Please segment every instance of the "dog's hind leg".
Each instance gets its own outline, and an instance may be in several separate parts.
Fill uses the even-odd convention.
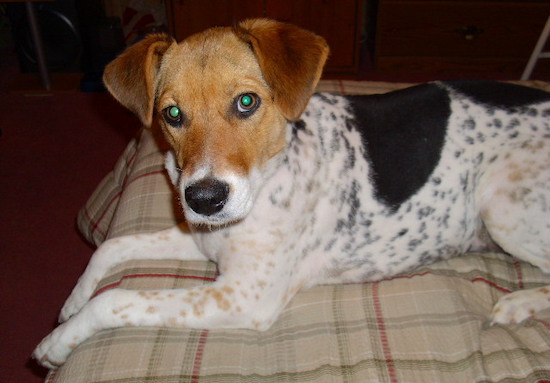
[[[93,255],[85,271],[79,279],[77,284],[63,306],[59,318],[62,323],[78,312],[90,299],[100,280],[112,267],[129,260],[136,260],[145,259],[206,260],[205,256],[199,251],[191,235],[177,226],[165,230],[153,233],[131,235],[109,239],[102,244]]]
[[[516,154],[489,175],[490,179],[485,185],[492,185],[491,190],[482,201],[482,216],[485,226],[491,237],[500,247],[513,256],[537,266],[545,273],[550,273],[550,154],[536,156],[535,150],[525,153]],[[502,297],[492,310],[492,323],[518,323],[534,315],[538,312],[550,307],[550,288],[541,288],[518,291]]]

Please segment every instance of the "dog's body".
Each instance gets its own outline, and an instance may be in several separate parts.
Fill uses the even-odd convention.
[[[328,51],[320,38],[296,28],[265,20],[252,20],[236,29],[209,30],[177,46],[164,37],[154,36],[110,66],[105,79],[112,93],[149,125],[155,108],[172,149],[167,155],[166,166],[171,179],[179,191],[192,236],[175,227],[160,233],[111,239],[99,248],[60,315],[65,322],[41,343],[34,355],[46,365],[62,364],[72,348],[101,329],[128,325],[267,329],[298,290],[318,284],[371,281],[389,277],[427,263],[466,252],[491,248],[496,244],[509,253],[550,273],[550,94],[508,84],[468,81],[430,83],[385,95],[348,97],[325,94],[311,95]],[[116,263],[139,258],[211,259],[218,263],[220,277],[213,284],[188,290],[137,291],[110,290],[88,302],[100,278]],[[519,322],[550,305],[550,290],[544,288],[510,294],[497,304],[490,319],[495,323]],[[270,63],[265,51],[285,52],[297,61],[297,53],[287,46],[298,39],[305,43],[307,63]],[[146,63],[144,72],[121,79],[122,73],[138,55]],[[282,30],[293,37],[279,48],[270,32]],[[147,95],[128,95],[138,91],[134,76],[144,76]]]

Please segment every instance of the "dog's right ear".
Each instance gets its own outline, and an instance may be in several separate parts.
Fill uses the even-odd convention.
[[[127,49],[118,57],[106,66],[103,77],[104,84],[108,90],[119,102],[137,115],[145,126],[151,126],[153,115],[155,92],[155,83],[163,56],[166,51],[176,41],[171,37],[164,34],[152,34]]]

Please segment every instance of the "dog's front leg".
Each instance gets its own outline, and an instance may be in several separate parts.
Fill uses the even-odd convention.
[[[59,319],[64,322],[79,311],[91,297],[101,279],[113,266],[129,260],[154,259],[206,260],[205,256],[201,254],[189,233],[182,231],[180,227],[176,226],[156,233],[131,235],[110,239],[103,243],[93,255],[85,271],[62,308]]]
[[[42,364],[48,367],[58,366],[64,362],[72,350],[82,342],[101,330],[118,327],[133,326],[196,328],[240,328],[264,330],[270,327],[293,294],[295,289],[290,292],[287,286],[277,284],[277,278],[259,279],[245,271],[235,275],[231,274],[228,278],[220,277],[214,283],[189,289],[138,291],[119,289],[109,290],[92,299],[79,312],[57,328],[41,342],[34,353],[34,357]]]

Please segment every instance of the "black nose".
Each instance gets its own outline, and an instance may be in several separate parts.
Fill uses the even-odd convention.
[[[229,185],[213,178],[206,178],[188,186],[185,190],[185,199],[189,207],[198,214],[209,216],[222,210],[227,200],[229,193]]]

